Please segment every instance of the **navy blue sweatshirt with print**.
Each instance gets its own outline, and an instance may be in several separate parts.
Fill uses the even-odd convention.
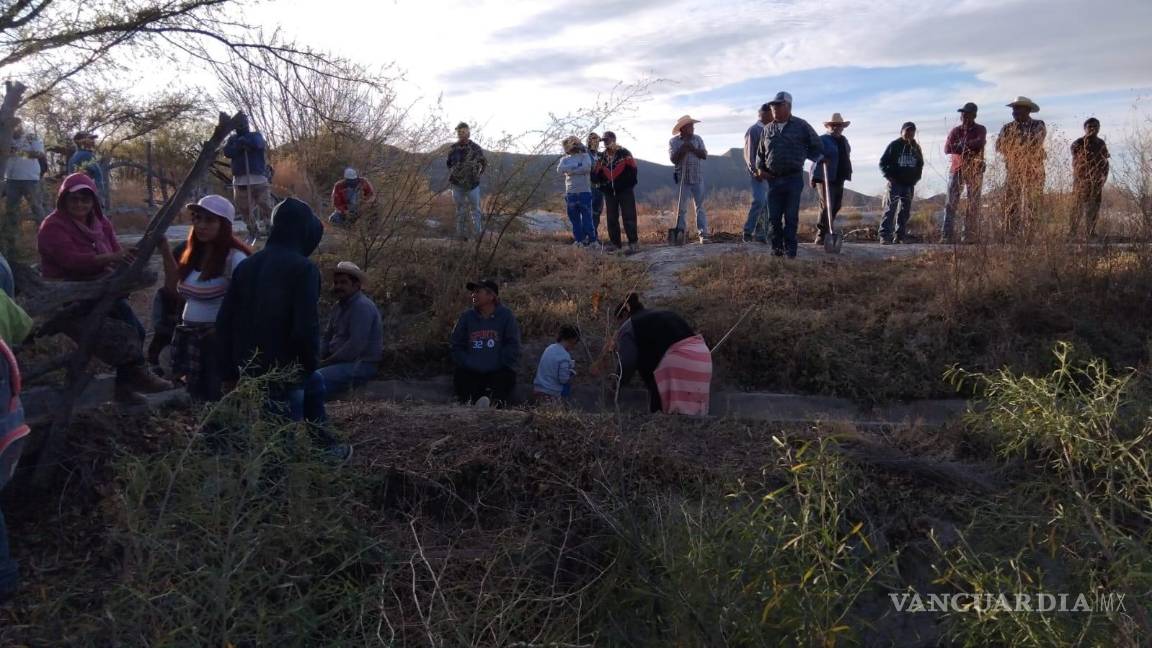
[[[479,373],[491,373],[504,369],[516,371],[520,356],[520,334],[516,320],[511,310],[498,303],[492,314],[486,317],[474,308],[465,311],[460,317],[451,335],[451,350],[453,360],[457,366]]]

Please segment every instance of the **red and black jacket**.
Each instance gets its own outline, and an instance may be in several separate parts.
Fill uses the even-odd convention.
[[[613,152],[606,151],[600,154],[599,159],[593,170],[592,179],[604,194],[614,195],[618,192],[630,191],[637,183],[637,162],[630,152],[622,147]]]

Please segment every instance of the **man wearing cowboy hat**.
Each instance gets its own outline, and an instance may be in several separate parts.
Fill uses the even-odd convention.
[[[957,110],[962,122],[951,130],[946,140],[944,151],[951,159],[944,220],[942,228],[942,243],[955,243],[955,231],[956,214],[963,190],[967,188],[968,203],[966,213],[960,223],[960,237],[962,242],[975,242],[977,234],[983,174],[985,169],[984,150],[987,134],[986,128],[976,122],[978,108],[975,103],[969,102]]]
[[[1006,173],[1004,211],[1004,228],[1006,237],[1023,235],[1027,225],[1037,218],[1045,181],[1045,157],[1044,142],[1046,135],[1046,127],[1044,121],[1031,118],[1031,114],[1039,111],[1038,105],[1026,97],[1021,96],[1007,105],[1012,108],[1013,121],[1003,125],[996,142],[996,150],[1004,159]]]
[[[686,227],[687,204],[683,199],[685,193],[691,195],[695,209],[698,234],[700,243],[706,243],[708,238],[707,216],[703,206],[704,190],[702,171],[702,162],[707,159],[707,152],[702,138],[694,134],[694,124],[700,122],[687,115],[678,119],[672,130],[674,136],[669,142],[669,156],[676,169],[674,176],[680,187],[678,199],[677,229],[683,232]]]
[[[341,261],[333,271],[333,294],[337,300],[329,317],[321,339],[320,368],[316,371],[323,378],[326,394],[337,393],[347,389],[356,383],[368,380],[377,375],[383,351],[383,336],[381,319],[378,306],[362,291],[368,277],[357,265],[349,261]]]
[[[850,157],[851,146],[842,131],[851,124],[837,112],[832,115],[829,121],[823,123],[829,133],[820,136],[824,153],[824,164],[813,163],[810,185],[817,190],[817,195],[821,208],[817,225],[818,234],[815,241],[816,245],[823,245],[829,226],[829,219],[833,224],[842,206],[844,191],[844,183],[851,180],[852,168]],[[828,197],[819,185],[828,182]],[[828,178],[824,178],[827,167]],[[831,205],[827,204],[830,197]]]

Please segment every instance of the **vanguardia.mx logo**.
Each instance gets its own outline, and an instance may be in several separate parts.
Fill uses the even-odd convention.
[[[912,593],[890,593],[889,597],[895,609],[899,612],[917,613],[922,612],[970,612],[987,613],[991,612],[1060,613],[1126,613],[1125,594],[1113,593],[1076,594],[1024,593],[1003,594],[989,593],[949,593],[924,595]]]

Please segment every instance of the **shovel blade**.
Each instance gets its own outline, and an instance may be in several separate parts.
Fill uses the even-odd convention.
[[[825,253],[840,253],[842,248],[843,242],[842,236],[838,233],[831,232],[825,237],[824,246]]]

